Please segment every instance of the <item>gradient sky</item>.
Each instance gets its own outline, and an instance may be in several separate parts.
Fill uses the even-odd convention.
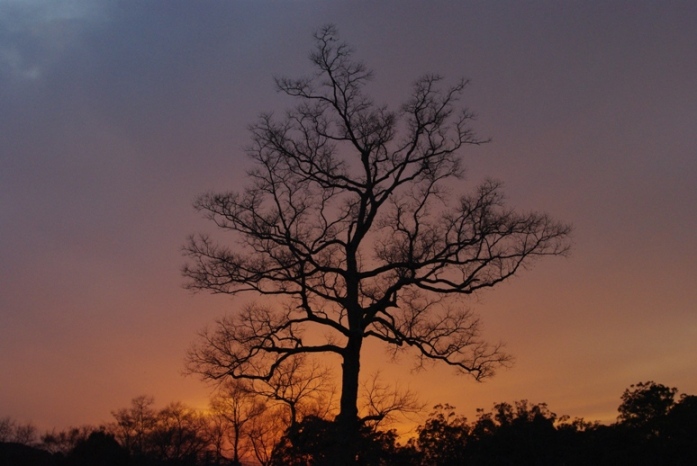
[[[308,74],[312,31],[331,22],[376,74],[370,88],[377,101],[396,106],[408,96],[413,79],[430,72],[472,79],[465,100],[478,115],[476,130],[494,142],[462,153],[469,170],[463,192],[488,175],[503,180],[511,206],[543,211],[575,225],[573,255],[549,259],[497,288],[477,296],[472,305],[481,316],[489,339],[505,341],[516,365],[481,385],[442,366],[413,375],[409,359],[381,367],[384,374],[417,391],[428,405],[449,402],[468,416],[499,401],[547,402],[553,412],[612,422],[624,388],[649,379],[697,394],[697,3],[685,1],[567,2],[489,1],[204,1],[0,0],[0,415],[33,422],[41,429],[110,421],[110,413],[140,394],[154,395],[159,406],[174,400],[204,408],[210,389],[194,377],[182,377],[184,354],[200,328],[239,306],[239,299],[192,294],[183,289],[181,248],[188,234],[213,229],[190,206],[199,193],[243,185],[248,163],[241,150],[249,140],[246,128],[261,111],[282,110],[292,104],[274,91],[272,76]],[[368,345],[371,361],[384,360],[380,347]],[[378,367],[366,361],[365,375]]]

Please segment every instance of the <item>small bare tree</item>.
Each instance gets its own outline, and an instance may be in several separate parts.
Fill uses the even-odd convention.
[[[243,458],[254,451],[248,440],[249,429],[254,420],[262,416],[266,408],[261,398],[255,393],[249,389],[249,385],[246,381],[229,379],[220,386],[210,402],[212,416],[217,419],[217,423],[221,427],[221,431],[224,435],[231,454],[230,462],[234,465],[241,465]]]
[[[229,294],[249,292],[272,297],[284,306],[276,310],[258,303],[247,307],[209,332],[189,354],[190,368],[212,380],[226,377],[269,380],[286,360],[300,354],[334,354],[341,360],[342,374],[339,421],[347,440],[357,429],[361,351],[365,338],[375,338],[394,348],[411,347],[422,360],[442,361],[480,380],[494,374],[496,368],[510,361],[499,345],[489,345],[481,338],[478,318],[451,297],[465,295],[497,285],[543,256],[564,254],[568,249],[569,227],[538,213],[519,214],[505,207],[498,182],[487,181],[455,201],[450,197],[447,182],[461,177],[460,149],[487,142],[476,137],[470,126],[472,112],[457,109],[466,80],[446,88],[437,74],[417,79],[410,98],[397,112],[376,104],[363,91],[373,72],[352,57],[352,48],[338,41],[335,29],[329,25],[315,33],[316,48],[311,57],[316,73],[304,79],[277,78],[277,89],[299,102],[295,108],[280,118],[264,113],[251,128],[252,142],[247,152],[257,166],[249,172],[250,184],[240,192],[212,193],[201,196],[195,205],[222,230],[232,235],[233,246],[227,246],[205,235],[192,236],[184,250],[190,259],[184,270],[190,289]],[[309,340],[306,332],[314,327],[327,337],[325,341]]]
[[[156,425],[150,435],[150,439],[157,458],[164,462],[185,464],[194,462],[205,456],[211,444],[213,439],[209,431],[209,423],[207,418],[201,413],[179,402],[173,402],[158,412]]]
[[[22,424],[9,417],[0,418],[0,442],[9,442],[18,443],[26,445],[32,445],[36,443],[38,438],[37,429],[32,423],[28,423]]]
[[[362,409],[361,422],[371,425],[375,427],[379,424],[385,422],[392,422],[397,415],[405,417],[422,412],[425,406],[419,399],[418,395],[410,389],[404,389],[396,385],[383,382],[379,371],[372,374],[363,386],[363,392],[361,398]]]
[[[333,406],[333,399],[334,391],[331,378],[331,371],[326,367],[319,364],[316,360],[307,358],[305,354],[300,354],[293,358],[287,359],[277,367],[273,375],[269,380],[255,381],[250,385],[250,390],[272,403],[279,404],[288,412],[283,416],[286,421],[286,427],[294,426],[301,418],[311,414],[323,418],[327,417]]]
[[[110,430],[121,445],[134,456],[139,457],[152,453],[151,435],[157,424],[158,411],[154,409],[154,397],[142,395],[131,400],[131,408],[124,408],[111,412],[116,421],[110,425]]]
[[[278,412],[278,407],[266,410],[259,416],[253,419],[249,428],[248,433],[249,442],[255,458],[261,466],[265,466],[269,464],[272,456],[273,448],[282,437],[287,425],[282,419]]]
[[[334,390],[329,370],[315,361],[301,354],[294,358],[285,360],[277,369],[269,380],[245,380],[225,379],[217,387],[211,401],[210,425],[212,433],[212,443],[218,457],[224,457],[224,451],[228,450],[233,463],[241,461],[245,456],[253,456],[262,464],[267,464],[270,460],[273,447],[289,429],[307,416],[315,416],[327,419],[334,406],[333,399]]]
[[[85,425],[78,427],[71,427],[59,431],[54,428],[49,432],[44,433],[41,437],[41,447],[51,453],[58,453],[66,455],[80,443],[86,441],[92,433],[101,431],[101,429],[93,426]]]

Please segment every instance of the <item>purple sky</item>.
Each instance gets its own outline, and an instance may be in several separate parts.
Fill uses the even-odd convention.
[[[428,405],[449,402],[468,415],[497,401],[547,402],[554,412],[612,422],[622,391],[634,382],[652,380],[697,394],[697,2],[596,2],[342,1],[108,1],[0,0],[0,414],[48,428],[110,421],[110,413],[140,394],[154,395],[159,405],[178,400],[204,408],[209,388],[193,377],[181,377],[184,355],[199,329],[240,304],[231,298],[193,295],[182,289],[180,248],[188,234],[212,229],[190,206],[199,193],[236,188],[243,184],[248,163],[241,149],[249,142],[246,126],[262,111],[281,111],[292,104],[274,91],[272,76],[308,74],[312,31],[331,22],[376,74],[370,88],[377,101],[395,106],[407,98],[414,78],[433,71],[452,79],[471,78],[465,101],[479,115],[476,130],[494,142],[462,153],[469,173],[461,188],[464,193],[487,175],[504,181],[510,205],[543,211],[574,225],[574,251],[568,259],[550,259],[473,301],[491,341],[504,340],[517,365],[481,385],[441,367],[413,375],[409,359],[381,367],[383,374],[419,392]],[[380,347],[368,345],[372,361],[384,360]],[[378,367],[366,362],[365,375]]]

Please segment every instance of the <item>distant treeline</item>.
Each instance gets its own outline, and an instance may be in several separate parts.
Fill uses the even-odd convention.
[[[697,396],[683,394],[677,398],[677,389],[650,381],[630,386],[622,395],[617,422],[607,425],[556,415],[544,404],[532,404],[526,401],[496,404],[491,411],[479,410],[476,420],[469,421],[448,405],[437,405],[412,438],[401,442],[395,430],[385,429],[375,416],[364,419],[356,464],[367,465],[447,466],[482,465],[697,465]],[[113,412],[114,422],[98,427],[86,426],[39,434],[31,424],[21,424],[9,418],[0,419],[0,466],[145,466],[280,465],[325,465],[335,439],[335,426],[328,411],[316,405],[294,406],[292,411],[287,403],[270,403],[271,398],[235,388],[215,398],[205,413],[175,402],[160,410],[153,409],[153,398],[137,397],[130,406]]]

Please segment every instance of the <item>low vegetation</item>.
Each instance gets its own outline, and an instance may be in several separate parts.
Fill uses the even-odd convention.
[[[156,410],[153,398],[144,396],[133,399],[131,406],[113,411],[113,421],[97,427],[85,426],[40,434],[35,427],[7,418],[0,418],[0,465],[61,466],[99,465],[104,466],[325,465],[336,443],[337,427],[331,408],[331,396],[319,389],[293,401],[295,410],[277,394],[242,384],[223,385],[211,402],[211,409],[201,412],[177,402]],[[650,381],[630,386],[622,395],[617,422],[608,425],[556,415],[547,405],[521,401],[495,404],[492,410],[479,410],[476,419],[469,421],[449,405],[437,405],[409,440],[400,439],[396,432],[375,421],[375,416],[365,416],[357,446],[357,464],[430,466],[477,465],[697,465],[697,453],[692,442],[697,435],[697,395],[677,395],[677,389]]]

